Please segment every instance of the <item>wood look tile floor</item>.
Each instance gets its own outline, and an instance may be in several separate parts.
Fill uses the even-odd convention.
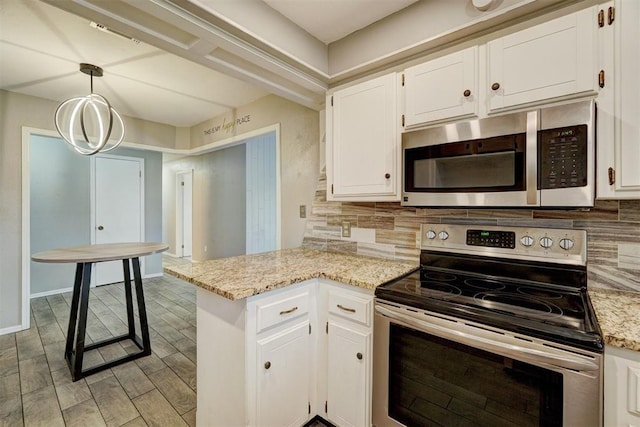
[[[196,328],[195,287],[181,280],[166,275],[162,277],[143,280],[144,291],[151,336],[152,355],[110,369],[73,382],[63,356],[71,293],[31,299],[31,329],[16,333],[0,336],[0,426],[159,426],[194,426],[196,405]],[[123,283],[119,283],[91,289],[86,341],[91,342],[126,333],[126,314]],[[85,367],[137,350],[132,343],[124,341],[85,354]]]

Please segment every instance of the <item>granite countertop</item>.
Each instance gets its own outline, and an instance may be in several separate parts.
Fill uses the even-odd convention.
[[[640,351],[640,293],[595,288],[588,291],[593,306],[602,332],[604,341],[606,345],[637,351]]]
[[[374,289],[378,286],[412,271],[419,266],[415,263],[321,251],[307,248],[295,248],[256,254],[239,256],[194,263],[188,263],[163,267],[165,272],[207,290],[218,294],[231,300],[238,300],[313,278],[324,278],[366,289]]]

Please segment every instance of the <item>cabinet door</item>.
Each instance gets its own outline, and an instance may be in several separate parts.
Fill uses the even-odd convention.
[[[489,61],[488,80],[488,102],[490,111],[560,97],[566,97],[579,94],[595,93],[597,80],[596,59],[597,10],[592,7],[492,41],[487,44]]]
[[[258,424],[262,426],[301,426],[308,420],[310,399],[309,395],[311,368],[310,361],[311,341],[309,331],[309,321],[304,321],[281,332],[257,341],[258,362],[257,371],[258,388],[257,395],[257,416]]]
[[[630,199],[640,198],[640,146],[640,95],[640,42],[640,2],[633,0],[616,0],[615,5],[615,18],[612,22],[607,19],[601,35],[600,53],[605,73],[605,84],[598,97],[598,148],[597,198]],[[600,6],[604,14],[608,15],[608,9],[614,7],[614,3],[610,2]]]
[[[405,124],[406,128],[426,123],[464,116],[473,116],[477,114],[477,54],[478,48],[476,46],[409,68],[405,70]]]
[[[370,425],[370,416],[371,387],[369,374],[371,367],[371,333],[352,328],[347,325],[329,320],[328,329],[328,367],[327,388],[328,392],[327,407],[327,415],[330,421],[340,426],[361,426]]]
[[[399,163],[400,153],[397,105],[396,74],[390,74],[336,92],[328,100],[329,111],[327,115],[327,200],[393,201],[399,199]]]
[[[610,347],[606,347],[604,361],[604,426],[631,426],[636,427],[640,426],[640,358],[638,352]]]

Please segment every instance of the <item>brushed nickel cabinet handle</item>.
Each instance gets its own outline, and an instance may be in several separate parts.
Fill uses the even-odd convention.
[[[471,91],[468,89],[463,92],[464,97],[469,97],[471,95]]]
[[[358,360],[362,360],[363,356],[362,353],[358,352],[356,356]]]
[[[342,310],[353,313],[357,312],[356,311],[355,309],[346,307],[340,304],[337,304],[337,307]]]
[[[272,366],[271,365],[270,361],[267,361],[264,365],[265,369],[269,370],[268,369]]]
[[[298,308],[299,307],[295,306],[294,307],[288,310],[280,311],[280,315],[285,315],[293,312],[297,310]]]
[[[494,90],[494,91],[499,89],[500,88],[500,84],[496,82],[492,84],[491,89]]]

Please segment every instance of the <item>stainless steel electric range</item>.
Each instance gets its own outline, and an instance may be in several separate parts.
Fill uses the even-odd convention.
[[[421,231],[420,268],[404,277],[376,288],[374,339],[374,425],[379,427],[391,425],[467,425],[602,426],[602,356],[604,345],[587,292],[586,253],[586,231],[574,230],[470,225],[424,224]]]

